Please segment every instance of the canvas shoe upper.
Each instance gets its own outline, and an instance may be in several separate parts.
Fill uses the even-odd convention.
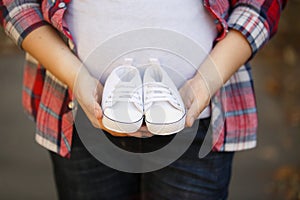
[[[149,131],[154,134],[161,135],[167,135],[179,132],[184,128],[185,124],[185,119],[186,111],[181,97],[175,85],[171,79],[166,72],[162,69],[158,60],[156,59],[150,59],[150,66],[146,68],[143,79],[144,101],[144,112],[146,124]]]
[[[124,64],[114,69],[108,77],[105,83],[103,93],[102,99],[103,119],[103,125],[110,130],[123,133],[129,133],[136,132],[141,126],[143,119],[142,79],[139,72],[137,68],[131,65],[133,59],[125,59]]]

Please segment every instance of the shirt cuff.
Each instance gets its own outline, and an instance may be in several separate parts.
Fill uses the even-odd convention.
[[[251,47],[252,51],[252,58],[260,48],[268,41],[269,37],[269,26],[267,23],[267,21],[260,16],[259,13],[252,8],[246,6],[240,5],[235,8],[231,14],[228,20],[228,24],[229,28],[231,28],[241,32],[245,37],[248,41]]]
[[[5,20],[6,22],[4,26],[5,31],[8,36],[21,48],[22,43],[25,37],[31,32],[37,28],[43,25],[47,25],[47,22],[43,20],[43,16],[42,16],[40,8],[40,4],[36,3],[24,3],[24,4],[16,6],[10,6],[5,9],[8,9],[8,13]]]

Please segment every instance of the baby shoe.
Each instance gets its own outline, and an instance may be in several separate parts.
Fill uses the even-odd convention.
[[[108,129],[116,132],[125,133],[130,133],[135,132],[141,127],[143,120],[143,116],[142,81],[141,76],[137,68],[132,65],[132,58],[126,58],[124,64],[114,69],[108,77],[105,83],[103,92],[102,101],[103,117],[102,121],[104,126]]]
[[[185,119],[186,111],[181,97],[175,85],[171,79],[166,72],[162,69],[158,60],[153,58],[149,60],[151,65],[145,69],[143,80],[143,86],[144,112],[146,125],[148,129],[152,134],[159,135],[168,135],[179,132],[184,128],[185,124]]]

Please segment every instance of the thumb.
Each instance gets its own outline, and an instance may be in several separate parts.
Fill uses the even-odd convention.
[[[102,118],[103,114],[102,109],[97,101],[94,101],[94,114],[95,116],[98,120]]]
[[[193,124],[195,120],[199,115],[200,113],[199,102],[196,100],[194,100],[191,105],[189,109],[188,110],[186,120],[186,125],[189,127],[191,127]]]

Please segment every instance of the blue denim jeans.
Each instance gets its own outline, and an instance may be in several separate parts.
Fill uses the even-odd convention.
[[[186,199],[191,200],[195,199],[200,200],[222,200],[227,199],[228,193],[228,188],[231,175],[231,169],[234,152],[211,152],[203,159],[198,159],[198,153],[210,121],[209,119],[203,119],[199,121],[199,126],[196,137],[189,149],[176,161],[162,169],[152,172],[138,174],[121,172],[106,166],[94,158],[85,148],[74,129],[73,144],[70,159],[63,158],[54,153],[50,153],[52,162],[59,199],[64,200],[73,199],[88,200],[96,199],[121,200],[125,199],[132,200],[139,199],[146,200],[150,199],[161,200],[165,199],[180,200]],[[113,137],[107,134],[107,137],[118,146],[128,151],[139,152],[149,152],[161,147],[171,141],[174,136],[155,136],[146,139],[134,138]]]

